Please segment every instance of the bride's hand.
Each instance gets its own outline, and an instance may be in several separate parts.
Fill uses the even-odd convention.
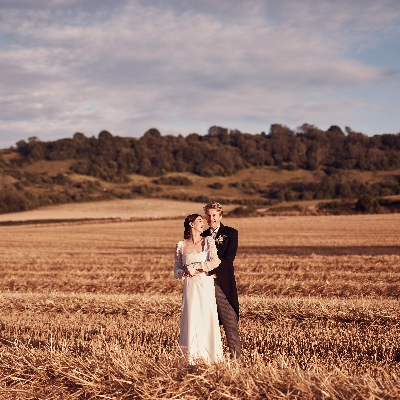
[[[190,277],[192,276],[188,269],[184,269],[182,276],[185,277]]]
[[[202,272],[203,274],[203,269],[196,269],[196,266],[200,266],[200,263],[194,263],[187,265],[184,271],[183,276],[186,277],[190,277],[200,275]]]

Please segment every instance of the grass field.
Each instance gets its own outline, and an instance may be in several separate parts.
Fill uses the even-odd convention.
[[[5,221],[17,221],[67,219],[108,219],[113,218],[126,220],[133,219],[152,219],[184,217],[191,213],[203,213],[202,203],[193,203],[182,201],[175,201],[151,198],[147,199],[117,199],[105,201],[101,201],[80,203],[70,203],[61,205],[41,207],[40,209],[23,212],[0,214],[0,222]],[[235,206],[229,205],[224,208],[228,211]]]
[[[400,365],[392,360],[400,344],[400,311],[398,301],[400,290],[400,214],[380,215],[279,217],[224,219],[224,223],[239,229],[239,250],[235,264],[241,310],[240,331],[244,355],[239,363],[228,359],[223,364],[189,366],[177,356],[182,283],[172,278],[174,243],[182,237],[183,220],[134,221],[109,224],[77,224],[53,226],[23,226],[1,227],[0,264],[0,398],[9,399],[171,398],[180,399],[203,398],[315,398],[352,399],[373,398],[400,398]]]

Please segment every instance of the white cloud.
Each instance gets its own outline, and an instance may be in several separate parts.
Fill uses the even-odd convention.
[[[0,1],[0,142],[9,145],[22,138],[35,135],[45,140],[68,136],[79,130],[93,136],[105,128],[118,135],[140,135],[151,126],[166,127],[164,133],[188,133],[218,123],[254,132],[266,129],[270,123],[318,123],[311,118],[333,124],[335,118],[352,121],[352,110],[368,109],[372,99],[360,101],[352,97],[350,90],[375,85],[390,78],[387,68],[365,65],[353,56],[359,49],[399,33],[400,10],[395,1],[372,2],[288,1],[277,3],[272,1],[212,2],[155,1],[149,2],[103,2],[53,1],[30,2],[20,0],[9,7],[10,2]]]

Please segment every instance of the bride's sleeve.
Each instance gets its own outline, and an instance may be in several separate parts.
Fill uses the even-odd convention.
[[[182,279],[184,270],[184,268],[182,264],[182,249],[181,242],[177,242],[174,255],[174,278],[178,279]]]
[[[208,260],[203,263],[202,267],[204,271],[208,272],[218,267],[220,263],[220,259],[218,257],[217,250],[214,239],[210,236],[206,236],[207,244],[207,259]]]

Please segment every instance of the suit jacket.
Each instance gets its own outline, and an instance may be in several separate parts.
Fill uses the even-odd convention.
[[[218,256],[221,261],[218,267],[208,272],[211,274],[216,274],[219,285],[230,303],[239,317],[239,304],[233,263],[235,258],[238,246],[238,232],[236,229],[226,226],[221,223],[216,238],[216,244]],[[208,229],[203,232],[203,236],[210,236],[212,232]],[[218,243],[218,238],[222,237],[221,244]]]

